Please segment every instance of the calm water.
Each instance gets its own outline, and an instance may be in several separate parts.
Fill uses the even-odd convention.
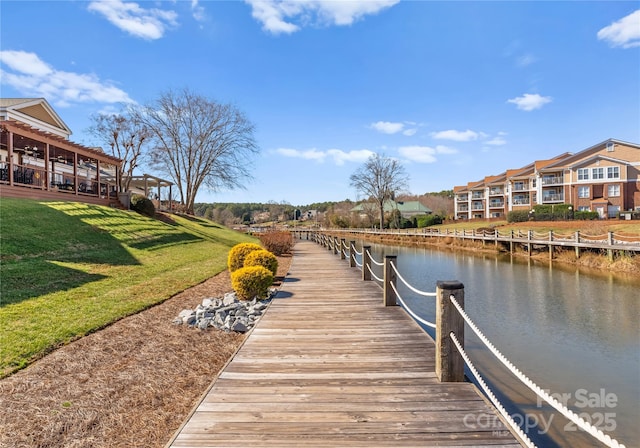
[[[537,384],[553,393],[594,424],[628,447],[640,447],[640,279],[588,274],[575,268],[551,267],[528,260],[505,258],[371,244],[373,257],[380,262],[385,254],[398,254],[397,265],[402,275],[412,286],[424,291],[434,291],[437,280],[459,280],[465,285],[465,310],[500,351]],[[512,376],[467,328],[465,344],[468,352],[481,373],[517,421],[523,422],[531,439],[540,447],[579,447],[600,446],[599,442],[572,425],[559,413],[537,401],[536,396]],[[418,296],[400,285],[399,292],[404,301],[423,318],[435,323],[435,304],[432,298]],[[381,276],[381,268],[377,268],[376,275]]]

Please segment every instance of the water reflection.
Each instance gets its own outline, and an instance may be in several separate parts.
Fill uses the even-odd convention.
[[[405,280],[419,290],[434,291],[437,280],[460,280],[465,286],[465,307],[470,316],[500,351],[541,387],[563,395],[570,407],[589,418],[602,429],[613,429],[607,432],[629,447],[640,443],[640,315],[640,279],[625,279],[607,275],[593,275],[575,267],[560,267],[527,259],[438,251],[430,249],[387,246],[371,244],[371,252],[376,260],[382,260],[384,254],[398,254],[397,266]],[[469,329],[465,342],[470,355],[488,381],[507,400],[506,407],[527,425],[537,421],[541,426],[531,429],[530,437],[540,446],[598,446],[597,441],[576,428],[560,415],[538,401],[533,393],[519,383],[476,339]],[[424,319],[435,323],[435,305],[433,299],[417,295],[399,282],[398,289],[403,300]],[[617,403],[603,403],[597,396],[615,396]],[[381,276],[381,268],[371,265],[376,275]],[[592,393],[594,400],[585,401]]]

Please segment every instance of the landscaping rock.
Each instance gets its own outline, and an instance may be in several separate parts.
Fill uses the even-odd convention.
[[[259,319],[276,290],[272,289],[268,298],[260,301],[257,297],[250,301],[239,301],[235,293],[227,293],[221,298],[207,298],[203,299],[201,304],[198,304],[194,310],[183,309],[172,322],[174,325],[186,325],[203,330],[213,327],[221,330],[239,332],[243,333],[249,331]]]

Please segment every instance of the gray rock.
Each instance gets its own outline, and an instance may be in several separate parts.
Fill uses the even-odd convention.
[[[243,333],[249,330],[246,324],[240,320],[236,320],[232,325],[230,328],[233,332],[234,331]]]

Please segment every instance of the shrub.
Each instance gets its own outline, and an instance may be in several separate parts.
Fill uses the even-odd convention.
[[[256,250],[249,253],[245,258],[244,263],[244,267],[255,266],[261,266],[267,269],[275,276],[277,272],[278,265],[278,261],[276,256],[272,253],[267,250],[261,249],[263,250]]]
[[[572,204],[556,204],[552,205],[546,204],[538,204],[533,207],[532,219],[536,221],[557,221],[574,219],[574,214]]]
[[[293,245],[293,238],[291,233],[286,231],[271,231],[260,235],[259,238],[265,249],[276,255],[282,255],[290,252]]]
[[[155,207],[152,201],[144,196],[135,194],[131,197],[130,208],[135,211],[141,214],[152,217],[155,215]]]
[[[527,222],[529,219],[529,211],[526,211],[523,210],[519,211],[510,211],[507,215],[507,222],[511,223],[514,222]]]
[[[417,216],[417,225],[419,228],[432,226],[435,225],[442,224],[443,218],[439,215],[430,214],[428,215],[423,215]]]
[[[235,270],[231,275],[232,287],[240,300],[250,300],[255,297],[262,298],[267,297],[269,288],[272,284],[274,278],[272,274],[267,268],[260,266],[248,266]]]
[[[232,247],[229,252],[228,257],[227,265],[230,272],[233,272],[243,267],[244,265],[245,257],[250,253],[254,251],[263,249],[260,245],[253,243],[241,243]]]
[[[578,211],[574,212],[574,219],[579,220],[594,220],[599,219],[599,213],[594,211]]]

